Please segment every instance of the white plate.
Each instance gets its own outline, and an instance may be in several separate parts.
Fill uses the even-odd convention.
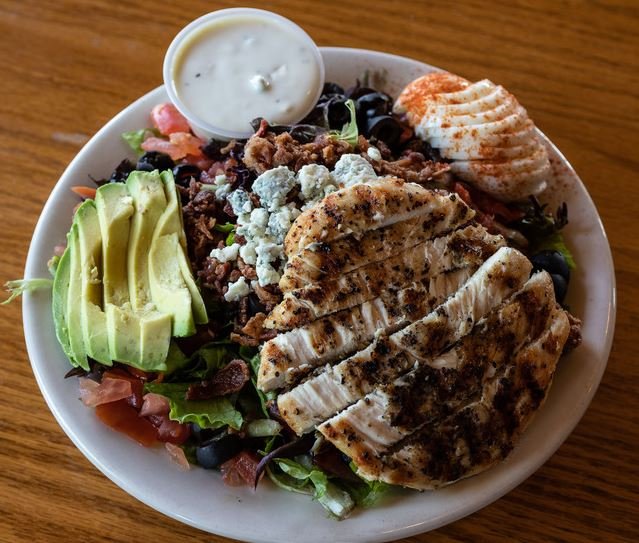
[[[579,268],[572,277],[568,301],[574,313],[583,319],[583,345],[562,360],[546,403],[508,460],[483,474],[441,490],[426,493],[402,492],[372,509],[360,511],[341,523],[327,518],[322,508],[306,496],[290,494],[263,483],[258,490],[225,488],[218,473],[196,469],[185,473],[176,469],[162,449],[145,449],[99,423],[92,410],[79,403],[76,379],[62,379],[69,366],[55,338],[51,312],[51,295],[45,292],[24,295],[23,307],[26,342],[36,380],[53,414],[72,441],[95,466],[127,492],[166,515],[206,531],[247,541],[272,542],[299,540],[302,533],[304,543],[348,541],[372,542],[387,541],[434,529],[469,514],[494,501],[526,479],[554,453],[581,418],[595,392],[605,368],[612,340],[615,316],[615,280],[609,246],[599,216],[583,184],[562,155],[549,143],[556,176],[552,193],[568,203],[570,223],[565,232]],[[77,199],[68,188],[92,177],[106,177],[128,150],[119,137],[121,132],[146,126],[152,106],[168,99],[162,86],[133,103],[98,132],[69,165],[48,199],[36,228],[27,259],[25,277],[47,277],[46,263],[55,245],[64,241]],[[413,60],[370,51],[335,48],[323,48],[328,80],[347,85],[366,70],[384,70],[386,78],[385,90],[394,96],[408,81],[435,68]]]

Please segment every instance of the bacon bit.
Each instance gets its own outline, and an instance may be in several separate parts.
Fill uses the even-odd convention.
[[[265,119],[261,119],[260,124],[258,130],[253,134],[257,137],[264,137],[268,131],[269,127],[268,123]]]
[[[236,487],[241,486],[255,486],[256,475],[260,460],[256,453],[248,451],[242,451],[237,455],[222,464],[220,469],[224,483],[228,486]]]
[[[81,197],[84,200],[91,199],[95,199],[97,189],[94,187],[78,186],[74,186],[70,188],[74,193]]]
[[[239,392],[250,378],[250,371],[247,364],[243,360],[235,359],[230,362],[223,368],[216,373],[210,380],[199,383],[191,384],[188,389],[186,395],[186,400],[202,400],[234,393]]]
[[[151,119],[154,126],[158,129],[161,134],[166,135],[176,132],[190,132],[190,127],[186,119],[177,109],[173,104],[167,103],[155,105],[151,112]]]
[[[157,431],[153,425],[147,420],[137,416],[137,410],[128,404],[126,400],[120,400],[114,402],[98,405],[95,410],[96,416],[105,424],[111,428],[126,435],[141,444],[148,447],[157,442]]]
[[[169,400],[164,396],[153,393],[146,393],[143,398],[143,403],[138,416],[163,415],[168,415],[170,408]]]
[[[80,399],[87,407],[95,407],[99,405],[125,399],[132,395],[132,388],[131,383],[125,380],[105,377],[100,384],[88,378],[79,378],[80,390]]]
[[[182,448],[172,443],[165,443],[165,447],[172,461],[178,465],[181,469],[186,470],[190,470],[190,465]]]

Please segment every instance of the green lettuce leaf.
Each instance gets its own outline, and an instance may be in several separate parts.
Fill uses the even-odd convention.
[[[219,428],[227,425],[237,430],[241,428],[244,419],[241,414],[227,397],[214,398],[209,400],[186,400],[185,396],[189,386],[189,383],[148,383],[144,386],[146,391],[165,396],[169,401],[170,406],[169,419],[184,423],[195,423],[202,428]]]
[[[341,520],[347,517],[354,507],[355,503],[349,493],[330,481],[327,475],[317,467],[312,465],[309,456],[299,457],[295,460],[287,459],[274,459],[273,461],[279,469],[279,473],[267,467],[267,472],[272,481],[278,486],[290,491],[312,495],[331,515]]]
[[[121,134],[121,136],[125,143],[129,145],[134,152],[139,156],[143,155],[145,151],[140,146],[147,137],[159,135],[154,129],[144,128],[143,129],[128,131]]]
[[[229,341],[221,341],[217,342],[213,342],[203,346],[190,356],[185,355],[173,341],[171,344],[167,361],[167,366],[174,368],[180,369],[168,377],[168,381],[173,382],[201,381],[211,376],[218,370],[222,368],[236,356]]]
[[[35,278],[33,279],[23,279],[7,281],[4,286],[5,288],[10,294],[9,298],[0,303],[0,305],[6,305],[16,298],[22,295],[23,293],[33,291],[44,288],[51,288],[54,280],[45,278]]]
[[[357,145],[358,137],[358,130],[354,100],[350,99],[344,102],[350,113],[350,121],[342,126],[341,131],[331,131],[331,135],[337,139],[348,143],[354,147]]]

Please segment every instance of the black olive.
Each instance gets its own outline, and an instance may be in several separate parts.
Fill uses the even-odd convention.
[[[118,165],[112,173],[109,179],[109,182],[124,182],[127,178],[130,173],[135,169],[135,165],[128,159],[123,159]]]
[[[221,160],[222,156],[220,151],[222,147],[227,144],[211,138],[205,145],[200,148],[203,154],[212,160]]]
[[[563,254],[555,250],[544,250],[532,256],[530,260],[533,264],[535,271],[544,270],[551,274],[560,274],[568,283],[570,279],[570,269]]]
[[[165,170],[169,170],[173,168],[175,164],[169,155],[155,151],[147,151],[138,160],[136,167],[137,170],[146,171],[152,171],[156,169],[161,171]]]
[[[550,275],[552,279],[555,293],[555,297],[558,303],[563,303],[564,300],[567,293],[568,283],[565,278],[561,275],[557,273],[551,273]]]
[[[249,316],[253,316],[258,313],[263,312],[261,313],[266,313],[266,308],[259,299],[259,297],[253,292],[248,295],[248,306]]]
[[[198,445],[224,433],[225,432],[223,429],[219,429],[201,428],[198,424],[194,423],[190,423],[191,438],[195,440]]]
[[[366,87],[356,86],[346,91],[346,96],[351,99],[356,100],[361,97],[365,95],[370,94],[377,93],[378,91],[374,89]]]
[[[368,117],[374,117],[390,113],[392,105],[392,99],[386,94],[379,92],[367,94],[357,99],[355,103],[358,119],[360,118],[364,119]]]
[[[329,128],[340,130],[344,125],[350,121],[350,112],[343,98],[337,97],[328,101],[325,106],[326,108],[326,117],[328,121]]]
[[[322,97],[325,97],[327,95],[344,95],[344,89],[336,83],[329,82],[325,82],[322,92]]]
[[[199,465],[206,469],[212,469],[217,467],[224,462],[239,453],[242,447],[241,438],[236,434],[221,434],[206,441],[196,448],[196,457]]]
[[[172,169],[176,185],[177,184],[184,187],[188,187],[190,183],[191,178],[199,179],[201,171],[196,165],[192,164],[179,164]]]
[[[399,143],[399,140],[403,131],[402,128],[396,119],[388,115],[383,115],[367,119],[365,135],[369,138],[375,138],[382,141],[392,148]]]

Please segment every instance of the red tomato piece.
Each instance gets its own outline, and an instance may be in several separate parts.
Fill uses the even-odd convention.
[[[190,430],[189,426],[170,419],[166,416],[165,417],[158,429],[158,440],[165,443],[182,444],[190,437]]]
[[[190,132],[190,127],[186,119],[177,109],[173,104],[167,103],[157,105],[152,109],[151,118],[154,126],[164,135],[168,135],[175,132]]]
[[[105,424],[111,428],[124,434],[133,439],[142,445],[149,447],[157,442],[157,432],[153,425],[145,419],[138,416],[137,410],[130,405],[126,400],[119,400],[119,401],[98,405],[95,410],[97,417]]]
[[[224,463],[220,467],[224,483],[229,486],[253,486],[258,465],[260,461],[260,457],[255,453],[250,451],[243,451]]]
[[[143,404],[143,396],[144,382],[139,378],[132,375],[123,369],[118,368],[114,368],[104,372],[103,376],[103,380],[106,378],[124,380],[130,382],[132,391],[131,395],[127,399],[128,403],[137,410],[141,409]]]

